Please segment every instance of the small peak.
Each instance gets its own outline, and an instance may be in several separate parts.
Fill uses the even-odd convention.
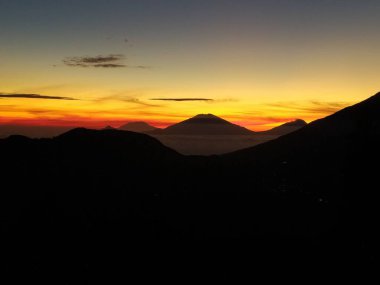
[[[131,121],[119,127],[118,129],[123,130],[137,132],[147,132],[152,131],[157,129],[159,129],[145,122],[141,121]]]
[[[219,124],[231,124],[231,123],[219,117],[209,113],[207,114],[199,114],[184,121],[182,122],[185,123],[197,123]]]
[[[104,130],[113,130],[115,129],[111,126],[107,125],[107,126],[102,129]]]
[[[307,125],[306,121],[305,121],[301,119],[296,119],[288,123],[294,124],[292,125],[303,126]]]
[[[214,119],[218,118],[218,119],[220,118],[210,113],[207,114],[199,114],[193,117],[193,118],[204,119]]]

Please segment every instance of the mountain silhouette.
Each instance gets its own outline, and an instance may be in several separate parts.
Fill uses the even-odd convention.
[[[118,128],[119,130],[123,130],[135,132],[145,133],[157,130],[159,130],[159,128],[157,128],[145,122],[139,121],[135,121],[137,122],[130,122],[123,125]]]
[[[223,156],[223,163],[227,165],[232,164],[241,171],[238,176],[242,178],[254,171],[260,179],[257,188],[263,191],[276,191],[298,193],[311,193],[320,197],[321,201],[341,201],[341,199],[349,199],[351,204],[361,208],[363,212],[368,214],[367,218],[371,221],[371,214],[367,212],[375,209],[371,204],[375,194],[371,189],[377,182],[374,165],[378,163],[380,156],[378,146],[380,142],[380,92],[372,97],[362,102],[344,109],[325,118],[317,120],[298,130],[261,145],[227,154]]]
[[[108,125],[102,129],[106,130],[111,130],[115,129],[111,126]]]
[[[253,132],[245,128],[229,122],[223,119],[212,114],[199,114],[191,118],[170,126],[164,129],[157,132],[152,132],[152,134],[177,135],[246,135],[253,134]]]
[[[287,123],[268,131],[259,132],[255,132],[231,123],[223,119],[211,114],[201,114],[194,117],[174,125],[170,126],[163,130],[159,130],[147,133],[156,138],[166,145],[174,149],[180,153],[188,155],[208,155],[223,154],[257,145],[275,139],[280,136],[289,133],[298,129],[307,124],[301,120],[297,120]]]
[[[332,146],[331,142],[338,140],[346,141],[353,140],[358,141],[366,139],[370,136],[376,136],[380,134],[380,93],[376,94],[366,100],[337,112],[325,118],[314,121],[302,128],[294,132],[267,143],[256,147],[245,149],[229,155],[235,155],[240,154],[245,156],[252,152],[258,152],[271,147],[280,146],[284,149],[292,144],[292,148],[300,150],[308,146],[307,144],[317,145],[321,146],[328,145]],[[342,149],[345,146],[341,145]]]
[[[5,244],[17,243],[17,249],[33,257],[31,263],[45,272],[56,267],[57,255],[61,263],[84,267],[90,262],[106,260],[110,267],[125,259],[134,263],[142,257],[144,262],[153,256],[169,256],[180,263],[192,256],[199,259],[206,252],[210,253],[207,262],[246,261],[245,256],[260,262],[270,255],[270,261],[295,259],[320,264],[330,259],[340,264],[369,263],[375,260],[373,249],[378,242],[377,235],[378,200],[377,195],[380,134],[380,92],[367,100],[309,124],[298,130],[266,143],[224,155],[204,156],[184,156],[165,146],[156,139],[145,134],[119,130],[99,130],[75,129],[52,139],[32,139],[21,136],[13,136],[0,140],[1,173],[0,210],[1,233]],[[211,124],[225,126],[231,124],[211,115],[201,115],[192,125],[211,120]],[[13,251],[8,258],[19,258]]]
[[[88,153],[92,153],[95,159],[101,156],[113,156],[118,158],[127,157],[138,163],[152,163],[157,159],[159,159],[172,156],[177,157],[178,155],[175,151],[165,146],[153,137],[143,134],[135,132],[123,131],[112,129],[96,130],[81,128],[75,128],[47,142],[57,145],[63,145],[68,148],[72,146],[73,148],[72,153],[77,152],[79,156]]]
[[[284,135],[290,133],[303,127],[307,125],[307,123],[303,120],[300,119],[296,119],[296,120],[282,124],[282,125],[275,127],[269,130],[260,132],[260,134],[271,135]]]

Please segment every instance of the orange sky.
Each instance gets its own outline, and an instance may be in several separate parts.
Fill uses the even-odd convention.
[[[128,121],[145,121],[159,127],[164,127],[201,113],[211,113],[256,131],[267,129],[296,118],[301,118],[308,122],[328,115],[346,106],[363,100],[379,91],[380,41],[378,30],[380,23],[380,1],[281,1],[277,0],[257,1],[236,0],[202,1],[165,1],[159,6],[150,1],[70,1],[63,5],[61,1],[35,2],[21,0],[7,2],[0,8],[0,124],[54,125],[98,127],[109,125],[116,127]],[[191,98],[204,99],[192,101]]]

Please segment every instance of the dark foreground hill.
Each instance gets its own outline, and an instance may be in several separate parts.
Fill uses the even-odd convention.
[[[194,264],[214,265],[221,270],[252,267],[254,262],[266,262],[276,260],[277,264],[285,264],[291,259],[306,262],[351,264],[372,262],[374,255],[372,249],[376,243],[377,205],[377,164],[380,158],[380,93],[369,99],[326,118],[312,123],[297,131],[262,145],[222,156],[201,157],[183,156],[163,145],[155,139],[146,135],[116,130],[95,130],[76,129],[53,139],[30,139],[18,136],[0,140],[1,172],[1,230],[7,244],[17,243],[9,255],[9,262],[20,262],[19,256],[37,272],[54,271],[71,285],[72,278],[67,277],[66,264],[82,271],[117,267],[127,260],[135,265],[152,263],[156,268],[163,264],[163,256],[172,260],[169,271]]]

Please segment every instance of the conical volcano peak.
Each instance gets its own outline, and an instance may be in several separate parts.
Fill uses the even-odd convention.
[[[212,114],[208,113],[209,114],[199,114],[193,117],[168,127],[161,132],[161,134],[184,135],[243,135],[252,134],[253,132],[243,127],[234,124],[230,122]]]
[[[210,113],[207,114],[199,114],[193,117],[193,118],[206,119],[222,119]]]
[[[208,113],[210,114],[199,114],[195,116],[184,121],[182,122],[185,123],[193,123],[212,124],[233,124],[215,115]]]

